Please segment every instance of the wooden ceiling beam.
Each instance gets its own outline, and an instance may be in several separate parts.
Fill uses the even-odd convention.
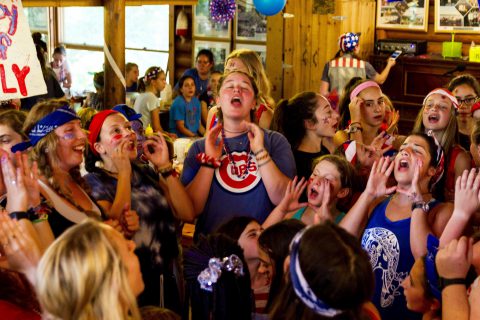
[[[23,0],[22,3],[24,7],[53,7],[84,6],[104,6],[105,0]],[[130,6],[143,5],[196,5],[199,0],[126,0],[124,4]]]

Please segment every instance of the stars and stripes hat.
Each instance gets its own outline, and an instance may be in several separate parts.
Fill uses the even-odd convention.
[[[340,49],[344,52],[350,52],[352,51],[358,46],[359,42],[359,38],[361,34],[362,33],[355,33],[349,32],[342,34],[339,38],[339,45]]]

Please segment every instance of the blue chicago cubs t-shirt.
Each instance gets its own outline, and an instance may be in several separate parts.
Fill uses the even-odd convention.
[[[235,167],[230,161],[224,149],[221,159],[221,168],[216,168],[206,205],[196,224],[195,237],[201,234],[208,234],[215,230],[218,226],[236,216],[250,216],[263,223],[275,206],[270,200],[260,174],[255,156],[250,152],[250,161],[248,161],[249,140],[246,133],[236,137],[225,139],[229,149],[232,153]],[[292,179],[296,172],[294,159],[290,145],[284,136],[274,131],[264,130],[264,146],[281,172]],[[195,141],[191,147],[185,160],[181,180],[184,185],[188,185],[193,179],[200,168],[200,164],[196,160],[196,155],[201,152],[205,152],[205,139]],[[248,171],[247,175],[242,175],[248,164]]]

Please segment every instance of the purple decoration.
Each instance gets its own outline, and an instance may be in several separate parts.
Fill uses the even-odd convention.
[[[226,23],[233,19],[236,9],[236,5],[235,0],[210,0],[210,11],[212,20],[218,23]]]

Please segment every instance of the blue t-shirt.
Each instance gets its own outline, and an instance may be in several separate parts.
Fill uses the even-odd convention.
[[[182,76],[188,76],[186,75],[193,77],[195,84],[196,88],[196,92],[195,94],[197,97],[207,91],[208,86],[209,82],[209,78],[208,78],[204,80],[201,79],[196,68],[190,68],[192,69],[187,69],[183,74]],[[178,92],[179,90],[179,83],[177,82],[174,88],[174,90]]]
[[[169,115],[169,131],[173,133],[177,134],[178,137],[186,137],[176,130],[176,121],[184,121],[184,126],[193,133],[197,134],[200,126],[201,112],[201,107],[200,102],[197,97],[193,97],[190,102],[186,102],[183,96],[177,96],[174,100],[170,108]]]
[[[389,220],[384,213],[391,197],[378,204],[372,213],[362,237],[362,246],[369,255],[373,270],[375,279],[375,290],[372,302],[373,302],[379,311],[382,319],[400,320],[421,319],[423,314],[410,312],[407,308],[406,301],[401,284],[408,275],[415,261],[410,246],[410,228],[411,218],[395,221]]]
[[[236,137],[225,139],[235,162],[235,166],[231,163],[224,150],[221,159],[221,167],[216,169],[210,188],[209,195],[203,211],[196,224],[195,233],[196,238],[199,234],[207,234],[213,231],[221,224],[236,216],[247,216],[252,217],[263,223],[274,207],[268,195],[258,168],[256,159],[252,152],[246,154],[250,144],[246,133]],[[295,164],[290,145],[284,136],[274,131],[264,130],[264,146],[280,171],[288,177],[293,178],[295,174]],[[188,185],[193,179],[201,167],[195,158],[198,153],[205,152],[205,139],[194,141],[185,160],[181,180],[184,185]],[[247,166],[249,162],[247,176],[241,176]],[[236,171],[239,167],[240,178]],[[251,157],[250,162],[247,160]]]

